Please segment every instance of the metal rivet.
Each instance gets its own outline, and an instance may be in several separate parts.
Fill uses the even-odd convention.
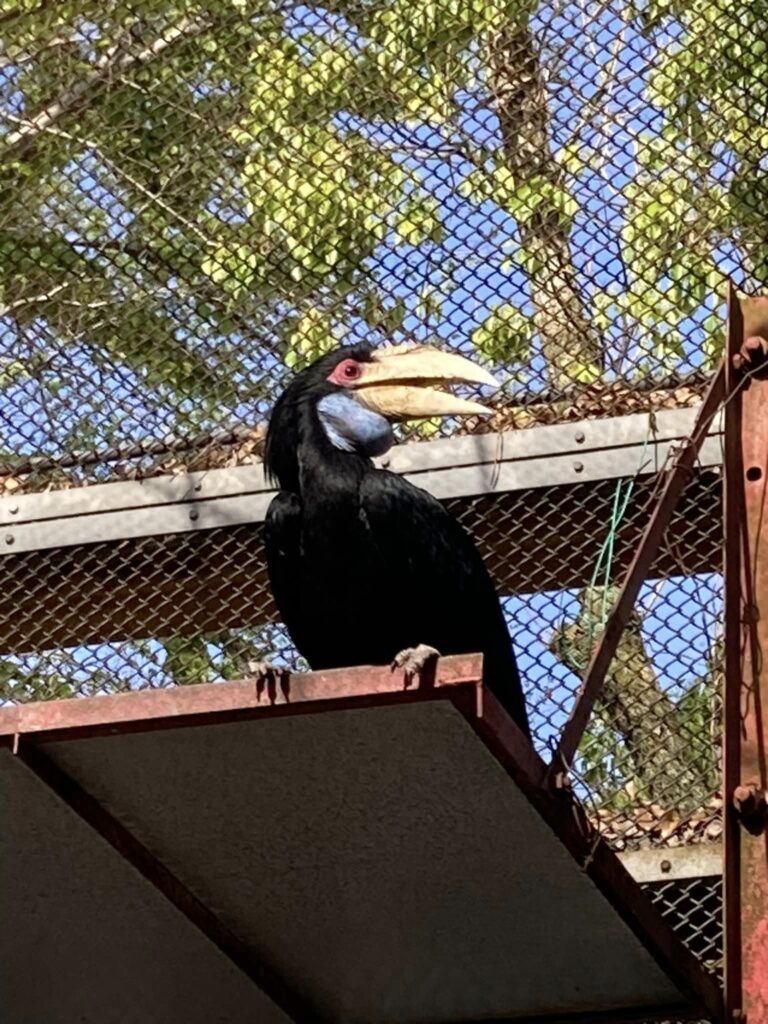
[[[202,489],[202,484],[203,483],[199,482],[195,484],[193,488],[195,492],[200,492]]]
[[[660,870],[664,873],[668,873],[671,871],[672,865],[670,861],[665,859],[661,861],[660,866]]]
[[[580,444],[585,441],[585,435],[583,431],[578,431],[575,435],[575,441]]]
[[[15,504],[10,506],[9,510],[10,514],[14,514],[18,513],[19,507]]]
[[[199,518],[199,510],[192,508],[189,512],[189,516],[190,520],[194,521]]]
[[[9,534],[5,535],[5,542],[8,546],[13,544],[15,539],[13,535]]]
[[[574,462],[573,467],[574,471],[578,473],[583,472],[584,466],[582,462],[576,461],[578,462]]]

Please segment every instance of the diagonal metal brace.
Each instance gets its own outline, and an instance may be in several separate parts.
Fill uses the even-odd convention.
[[[16,751],[17,758],[45,785],[70,807],[77,815],[135,869],[236,967],[258,987],[296,1024],[324,1024],[326,1017],[244,941],[237,936],[120,822],[101,804],[36,745],[22,740]]]
[[[692,431],[669,470],[659,498],[625,577],[618,597],[607,621],[605,629],[594,649],[578,696],[570,716],[564,727],[548,770],[551,781],[569,770],[603,683],[635,604],[639,591],[656,556],[666,529],[693,470],[698,454],[724,396],[725,384],[725,361],[723,361],[710,383]]]

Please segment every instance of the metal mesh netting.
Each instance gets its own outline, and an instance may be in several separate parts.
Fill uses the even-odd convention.
[[[711,972],[721,973],[723,965],[723,941],[720,923],[722,918],[722,882],[719,876],[695,878],[649,884],[644,887],[657,907],[672,925],[681,939]]]
[[[328,348],[357,339],[435,341],[492,365],[502,384],[487,422],[427,422],[401,429],[404,440],[695,405],[722,350],[723,278],[751,292],[766,278],[766,3],[754,1],[739,11],[719,0],[531,4],[474,0],[328,2],[109,3],[26,1],[0,5],[0,397],[2,501],[7,509],[17,493],[258,462],[266,415],[289,375]],[[9,702],[233,678],[260,657],[302,667],[275,615],[264,570],[259,524],[97,543],[80,545],[4,554],[0,623],[0,695]],[[618,849],[720,840],[718,707],[721,609],[719,475],[702,471],[692,479],[640,600],[580,750],[575,786],[593,821]],[[539,748],[545,755],[561,730],[616,585],[647,519],[657,481],[646,477],[450,499],[448,505],[477,539],[504,599]],[[717,961],[717,893],[691,883],[662,883],[653,894],[705,962]]]
[[[251,660],[266,659],[298,669],[306,668],[276,616],[264,568],[260,525],[250,525],[29,552],[5,556],[6,584],[0,603],[0,695],[10,701],[89,695],[243,677]],[[719,698],[721,668],[720,474],[702,471],[689,483],[609,674],[575,766],[575,791],[592,822],[616,849],[685,847],[721,841]],[[536,746],[547,758],[572,706],[589,648],[599,634],[604,608],[613,593],[594,580],[595,550],[571,542],[577,522],[583,534],[602,535],[618,490],[631,481],[619,480],[454,499],[446,504],[476,539],[501,593],[525,687]],[[720,971],[720,879],[708,876],[646,885],[665,916],[710,970]],[[611,573],[618,574],[631,557],[657,492],[652,478],[638,479],[617,534]]]

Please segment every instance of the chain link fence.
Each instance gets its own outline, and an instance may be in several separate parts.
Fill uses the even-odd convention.
[[[332,347],[354,341],[434,341],[492,365],[501,383],[488,421],[407,424],[400,439],[425,441],[444,434],[503,431],[635,413],[696,406],[723,348],[723,280],[754,293],[766,279],[768,186],[767,3],[756,0],[738,10],[720,0],[655,0],[529,3],[518,0],[331,0],[323,5],[264,0],[105,2],[0,2],[0,512],[11,512],[20,495],[62,492],[106,482],[258,464],[268,410],[293,371]],[[4,552],[0,626],[0,697],[7,702],[237,678],[255,658],[303,667],[275,614],[265,574],[260,523],[90,543],[87,524],[77,545]],[[580,751],[575,786],[592,819],[618,850],[720,841],[718,697],[721,674],[720,476],[703,468],[692,479],[617,655]],[[657,477],[646,475],[448,499],[450,509],[476,537],[504,600],[539,748],[546,755],[569,712],[589,652],[656,494]],[[652,896],[707,965],[719,965],[719,881],[715,877],[651,884]]]

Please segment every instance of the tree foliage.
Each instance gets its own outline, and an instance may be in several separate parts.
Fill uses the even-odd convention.
[[[512,373],[530,365],[539,347],[550,380],[559,387],[595,381],[610,367],[630,375],[715,356],[723,242],[730,242],[754,279],[764,278],[765,98],[761,87],[765,45],[765,5],[753,4],[732,39],[730,14],[721,0],[681,7],[672,2],[646,3],[611,25],[616,34],[644,31],[657,57],[655,71],[635,83],[656,118],[651,129],[638,128],[634,159],[624,185],[625,217],[614,228],[615,255],[627,273],[619,288],[578,266],[573,251],[589,244],[589,194],[616,143],[606,125],[626,50],[602,47],[594,67],[600,89],[565,126],[553,124],[551,110],[569,97],[546,83],[557,57],[531,31],[535,16],[556,18],[555,8],[536,9],[528,0],[456,0],[292,6],[273,2],[145,3],[139,8],[120,0],[107,4],[2,4],[7,130],[0,146],[0,282],[11,330],[34,335],[38,347],[83,344],[82,374],[97,357],[128,369],[148,404],[168,409],[177,426],[192,425],[274,385],[273,352],[285,364],[299,345],[296,323],[308,326],[302,359],[324,347],[316,310],[330,338],[343,338],[357,323],[390,333],[411,324],[419,285],[388,281],[385,253],[400,246],[443,261],[453,210],[484,225],[486,259],[508,278],[528,283],[486,298],[458,336]],[[459,291],[462,265],[458,261],[446,294]],[[378,305],[389,313],[387,324],[371,312]],[[46,365],[43,386],[56,377]]]

